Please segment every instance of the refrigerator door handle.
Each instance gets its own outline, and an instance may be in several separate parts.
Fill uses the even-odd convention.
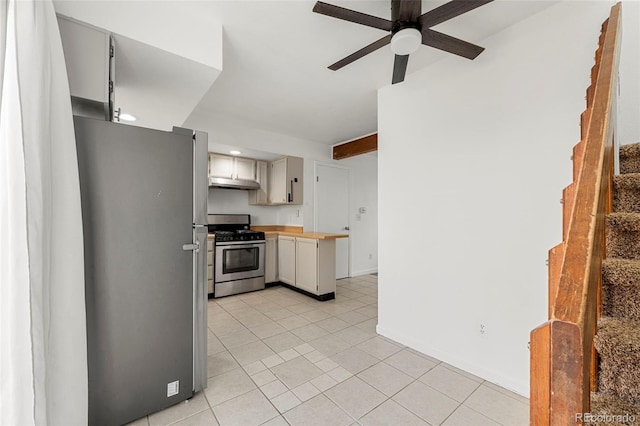
[[[196,240],[195,244],[184,244],[181,248],[185,251],[195,251],[196,253],[200,251],[200,245],[199,241]]]
[[[208,267],[207,262],[207,252],[208,230],[206,226],[194,226],[194,242],[197,247],[202,247],[202,250],[193,250],[194,269],[193,275],[193,309],[194,319],[193,341],[194,345],[193,352],[193,387],[194,392],[201,391],[207,387],[207,317],[207,306],[208,302],[207,291],[207,271]]]

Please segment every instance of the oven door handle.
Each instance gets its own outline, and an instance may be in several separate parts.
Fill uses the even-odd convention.
[[[216,247],[235,246],[240,245],[244,245],[248,247],[254,247],[259,244],[264,245],[266,241],[262,240],[256,240],[252,241],[246,241],[228,242],[216,243]]]

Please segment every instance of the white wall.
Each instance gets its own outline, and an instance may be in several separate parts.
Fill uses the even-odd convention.
[[[208,213],[225,214],[250,214],[252,223],[256,225],[270,225],[279,223],[278,215],[279,207],[261,206],[248,206],[248,191],[219,188],[209,188],[208,199]]]
[[[619,126],[618,139],[621,145],[640,142],[640,55],[638,45],[640,38],[640,1],[623,1],[622,6],[623,13],[622,20],[622,48],[620,60],[620,97],[618,107],[618,116]]]
[[[223,41],[222,24],[216,19],[205,13],[197,17],[184,12],[184,4],[177,0],[157,1],[96,0],[92,1],[80,0],[53,0],[56,12],[153,46],[219,70],[223,69],[222,45]],[[148,13],[151,7],[154,13]]]
[[[252,123],[222,116],[200,116],[193,114],[183,126],[207,132],[209,141],[209,152],[227,152],[223,148],[231,146],[252,151],[261,151],[267,154],[290,155],[304,158],[304,204],[300,206],[249,206],[246,191],[213,188],[209,190],[208,209],[210,213],[247,213],[252,215],[252,223],[264,225],[290,225],[303,226],[306,231],[314,231],[314,161],[330,162],[331,147],[327,145],[289,136],[254,127]],[[350,268],[353,274],[376,272],[378,255],[377,238],[377,157],[369,155],[339,161],[335,163],[351,169],[351,199],[350,203],[351,227],[351,253]],[[357,207],[366,206],[368,210],[359,221],[355,220]],[[372,259],[367,258],[372,254]]]
[[[561,191],[571,180],[571,147],[579,141],[579,116],[585,107],[585,95],[601,23],[608,17],[611,2],[564,1],[479,42],[487,50],[474,61],[451,57],[408,77],[406,82],[379,90],[379,333],[524,395],[529,395],[529,352],[527,348],[530,330],[546,320],[547,298],[547,250],[561,241]],[[487,324],[487,337],[479,335],[480,322]]]

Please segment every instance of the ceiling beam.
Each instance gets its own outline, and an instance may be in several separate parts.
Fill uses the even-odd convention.
[[[377,133],[338,145],[332,146],[332,157],[334,160],[338,160],[347,158],[371,152],[377,151],[378,145],[378,140]]]

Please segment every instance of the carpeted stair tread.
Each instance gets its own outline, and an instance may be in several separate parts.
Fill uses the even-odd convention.
[[[591,414],[595,415],[588,424],[603,425],[625,425],[640,424],[640,143],[620,146],[619,153],[620,175],[613,178],[613,213],[606,215],[606,256],[602,264],[602,315],[598,321],[598,328],[594,341],[594,345],[599,355],[598,376],[598,393],[591,393]]]
[[[589,424],[596,425],[637,425],[640,420],[640,406],[630,403],[608,394],[599,392],[597,393],[591,393],[591,406],[590,413],[600,420]]]
[[[613,205],[616,212],[640,212],[640,173],[629,173],[627,174],[622,174],[614,177]]]
[[[611,213],[606,216],[606,258],[640,259],[640,213],[632,213],[623,212],[619,213]]]
[[[603,260],[603,281],[611,285],[634,286],[640,286],[640,260],[613,258],[608,258]]]
[[[606,394],[613,395],[633,404],[640,404],[640,353],[640,322],[631,320],[602,316],[598,323],[598,329],[594,343],[600,358],[599,385],[599,391]]]
[[[602,314],[606,316],[624,318],[640,321],[640,260],[635,260],[610,258],[603,261],[602,278]]]
[[[637,144],[624,145],[619,147],[620,171],[622,174],[631,173],[640,173],[640,144],[636,143]]]
[[[624,212],[617,212],[615,213],[611,213],[607,215],[607,225],[616,226],[620,230],[625,231],[640,232],[640,214],[636,213]]]

